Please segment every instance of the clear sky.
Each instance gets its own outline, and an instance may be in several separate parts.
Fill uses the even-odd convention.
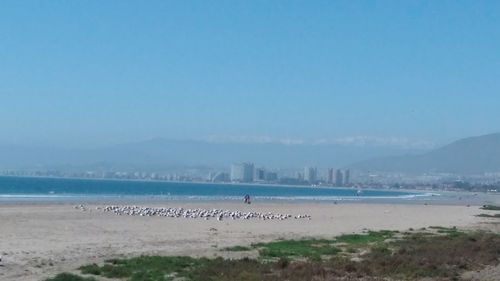
[[[441,143],[462,137],[500,131],[500,1],[121,1],[4,1],[0,3],[0,144],[19,143],[82,145],[116,143],[159,137],[182,139],[216,138],[327,139],[356,137],[401,138]]]

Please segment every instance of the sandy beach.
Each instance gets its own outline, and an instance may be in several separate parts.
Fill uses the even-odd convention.
[[[311,215],[311,220],[264,221],[260,220],[212,220],[154,217],[120,216],[95,209],[104,205],[89,205],[87,211],[76,209],[74,204],[42,204],[0,205],[0,254],[3,258],[0,268],[0,280],[17,280],[38,281],[63,271],[73,271],[80,265],[102,261],[108,258],[146,254],[209,256],[221,255],[241,255],[241,253],[233,253],[221,252],[222,248],[237,245],[246,245],[260,241],[268,241],[280,238],[323,237],[328,238],[340,234],[382,229],[403,230],[432,226],[456,226],[462,228],[500,230],[494,219],[475,217],[481,213],[488,213],[477,206],[451,205],[381,204],[325,204],[303,203],[256,203],[245,205],[238,202],[202,202],[192,203],[170,202],[160,203],[156,202],[146,206],[155,207],[218,208],[239,211],[269,212]]]

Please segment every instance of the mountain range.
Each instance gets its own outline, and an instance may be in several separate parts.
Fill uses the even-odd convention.
[[[434,172],[464,174],[478,174],[488,172],[500,172],[500,133],[496,133],[475,137],[470,137],[456,141],[437,149],[424,153],[416,155],[407,155],[387,157],[380,157],[363,161],[350,165],[351,168],[364,171],[395,172],[418,173]]]
[[[354,145],[332,144],[302,144],[222,142],[158,139],[87,149],[78,149],[24,146],[0,146],[0,169],[117,170],[129,170],[156,171],[192,168],[228,169],[231,163],[248,161],[267,168],[296,169],[306,166],[316,166],[320,168],[333,167],[342,167],[360,171],[416,173],[438,172],[445,173],[472,174],[500,171],[500,133],[462,139],[436,149],[430,150],[389,146]]]
[[[194,167],[208,167],[222,169],[228,169],[231,164],[237,162],[253,162],[258,166],[265,166],[269,168],[297,169],[305,166],[330,167],[342,167],[351,163],[382,156],[422,152],[422,149],[408,148],[393,146],[326,144],[304,144],[258,143],[218,142],[187,140],[151,139],[152,140],[87,149],[70,149],[23,146],[0,146],[0,169],[71,169],[80,170],[84,169],[93,170],[163,170]]]

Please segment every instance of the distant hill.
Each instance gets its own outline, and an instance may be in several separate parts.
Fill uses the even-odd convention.
[[[166,170],[176,168],[196,167],[229,168],[230,164],[236,162],[249,161],[271,168],[299,168],[308,165],[323,167],[341,167],[353,162],[365,160],[370,158],[414,152],[419,150],[394,147],[356,146],[333,144],[291,144],[269,143],[219,143],[204,141],[185,141],[162,139],[154,139],[145,141],[90,149],[67,149],[36,147],[0,146],[0,169],[19,168],[36,168],[73,169],[77,170],[86,169],[91,170],[100,169],[107,170],[111,169],[130,170]]]
[[[496,133],[477,137],[472,137],[459,140],[445,146],[420,155],[409,155],[377,158],[356,163],[349,167],[357,170],[387,172],[402,172],[413,173],[436,172],[467,174],[472,174],[488,172],[500,172],[500,133]]]

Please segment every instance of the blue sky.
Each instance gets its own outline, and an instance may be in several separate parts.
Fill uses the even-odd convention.
[[[0,1],[0,143],[22,143],[60,145],[95,145],[124,142],[159,137],[185,139],[305,140],[309,141],[360,138],[442,143],[458,138],[500,131],[500,1]]]

